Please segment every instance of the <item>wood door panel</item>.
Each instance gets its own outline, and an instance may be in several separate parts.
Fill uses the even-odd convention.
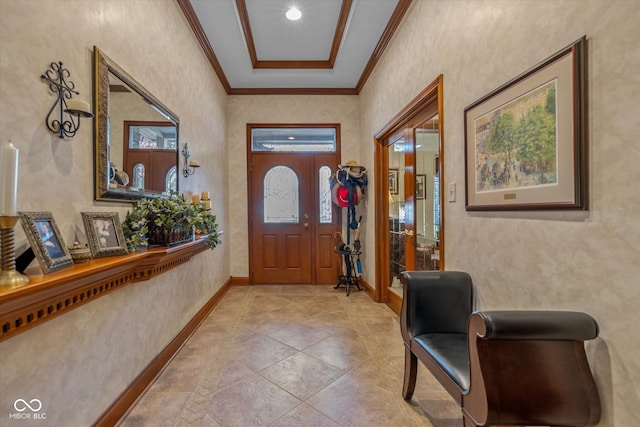
[[[151,168],[151,157],[150,152],[143,150],[127,150],[125,157],[124,171],[128,174],[130,180],[128,185],[130,186],[133,185],[134,175],[133,168],[136,164],[140,163],[144,166],[145,170],[144,183],[144,188],[150,189],[150,185],[151,181],[150,177],[149,172]]]
[[[176,165],[176,155],[175,151],[159,150],[147,150],[125,149],[125,172],[129,175],[130,179],[129,185],[133,185],[133,175],[134,177],[133,167],[139,163],[143,164],[145,169],[144,188],[147,189],[160,192],[167,191],[166,186],[166,176],[170,169]]]
[[[262,255],[262,263],[265,268],[276,268],[278,255],[277,235],[264,235],[262,239],[262,247],[259,253]]]
[[[152,163],[151,180],[152,189],[158,191],[167,191],[166,184],[167,173],[168,173],[170,169],[176,166],[176,155],[174,151],[169,151],[164,150],[160,151],[153,151],[151,158]]]
[[[336,170],[339,157],[337,153],[312,153],[250,152],[250,168],[248,178],[249,185],[250,239],[250,281],[255,284],[295,283],[300,284],[336,284],[339,271],[339,262],[335,252],[334,233],[340,229],[342,211],[331,203],[331,221],[326,220],[327,208],[321,211],[320,194],[320,168],[326,166],[332,171]],[[268,171],[275,166],[285,166],[294,171],[299,181],[300,190],[299,217],[292,222],[273,223],[265,222],[264,201],[264,179]],[[325,219],[320,222],[321,216]]]
[[[291,154],[275,153],[254,153],[252,157],[254,166],[251,175],[251,199],[254,204],[251,210],[254,214],[252,225],[252,262],[253,282],[258,283],[311,283],[312,279],[311,262],[312,251],[311,238],[311,230],[304,226],[304,215],[310,211],[311,198],[310,191],[310,180],[307,176],[311,170],[309,157]],[[264,181],[269,171],[278,166],[284,166],[295,173],[298,184],[298,213],[299,217],[291,222],[265,222],[263,205],[265,198]]]
[[[310,258],[310,253],[307,252],[307,257],[301,257],[301,253],[305,248],[305,242],[301,242],[301,235],[287,235],[285,238],[285,252],[287,260],[286,265],[288,269],[297,268],[301,268],[303,263],[301,258],[307,259]]]
[[[321,235],[318,239],[319,249],[318,266],[322,269],[332,269],[335,265],[334,258],[336,257],[334,240],[332,235]]]
[[[340,262],[335,250],[335,246],[334,233],[341,229],[342,210],[331,202],[332,220],[330,223],[321,223],[318,218],[319,213],[317,208],[313,218],[311,218],[315,229],[314,254],[315,254],[314,261],[315,284],[333,284],[337,283],[337,276],[342,273],[340,270]],[[317,154],[314,158],[315,182],[319,182],[319,171],[321,167],[326,166],[330,168],[334,173],[337,169],[337,157],[333,154]],[[318,201],[318,194],[314,195]]]

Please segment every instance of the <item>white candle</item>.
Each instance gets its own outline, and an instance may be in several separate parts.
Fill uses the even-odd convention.
[[[76,112],[81,112],[87,114],[91,114],[91,108],[90,104],[86,101],[74,98],[66,100],[67,109]]]
[[[18,150],[13,144],[7,143],[0,148],[0,216],[16,216],[17,212],[17,189],[18,167]]]

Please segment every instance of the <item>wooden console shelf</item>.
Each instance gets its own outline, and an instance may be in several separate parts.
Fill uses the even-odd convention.
[[[0,286],[0,342],[56,317],[110,292],[130,284],[150,279],[190,260],[192,256],[206,250],[204,237],[197,240],[172,247],[155,248],[141,253],[90,260],[86,263],[78,264],[60,271],[44,275],[29,275],[30,282],[22,287],[5,289]]]

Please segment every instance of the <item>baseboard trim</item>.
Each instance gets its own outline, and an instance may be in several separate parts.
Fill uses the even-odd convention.
[[[360,283],[362,287],[363,287],[366,294],[375,302],[379,302],[380,301],[376,301],[376,293],[374,288],[367,282],[362,278],[360,276]]]
[[[250,285],[249,277],[236,277],[232,276],[230,280],[231,287],[232,286],[246,286]]]
[[[94,427],[104,427],[116,425],[129,411],[141,396],[165,367],[175,356],[189,338],[198,328],[216,306],[232,285],[233,281],[231,277],[195,315],[176,336],[146,367],[93,424]]]

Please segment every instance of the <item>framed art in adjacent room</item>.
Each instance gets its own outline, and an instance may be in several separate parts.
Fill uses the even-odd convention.
[[[587,60],[586,38],[583,38],[553,55],[535,67],[488,94],[465,109],[466,210],[566,209],[587,209]]]
[[[89,245],[93,258],[128,254],[126,242],[118,214],[117,212],[82,212],[82,216]]]
[[[62,269],[73,265],[73,260],[66,246],[51,212],[20,212],[21,223],[33,252],[44,274]]]
[[[426,175],[424,174],[420,174],[416,175],[416,189],[415,187],[416,195],[416,199],[420,200],[426,198]]]
[[[389,169],[388,183],[389,193],[392,195],[398,195],[399,193],[398,178],[399,180],[399,170],[397,169]]]

